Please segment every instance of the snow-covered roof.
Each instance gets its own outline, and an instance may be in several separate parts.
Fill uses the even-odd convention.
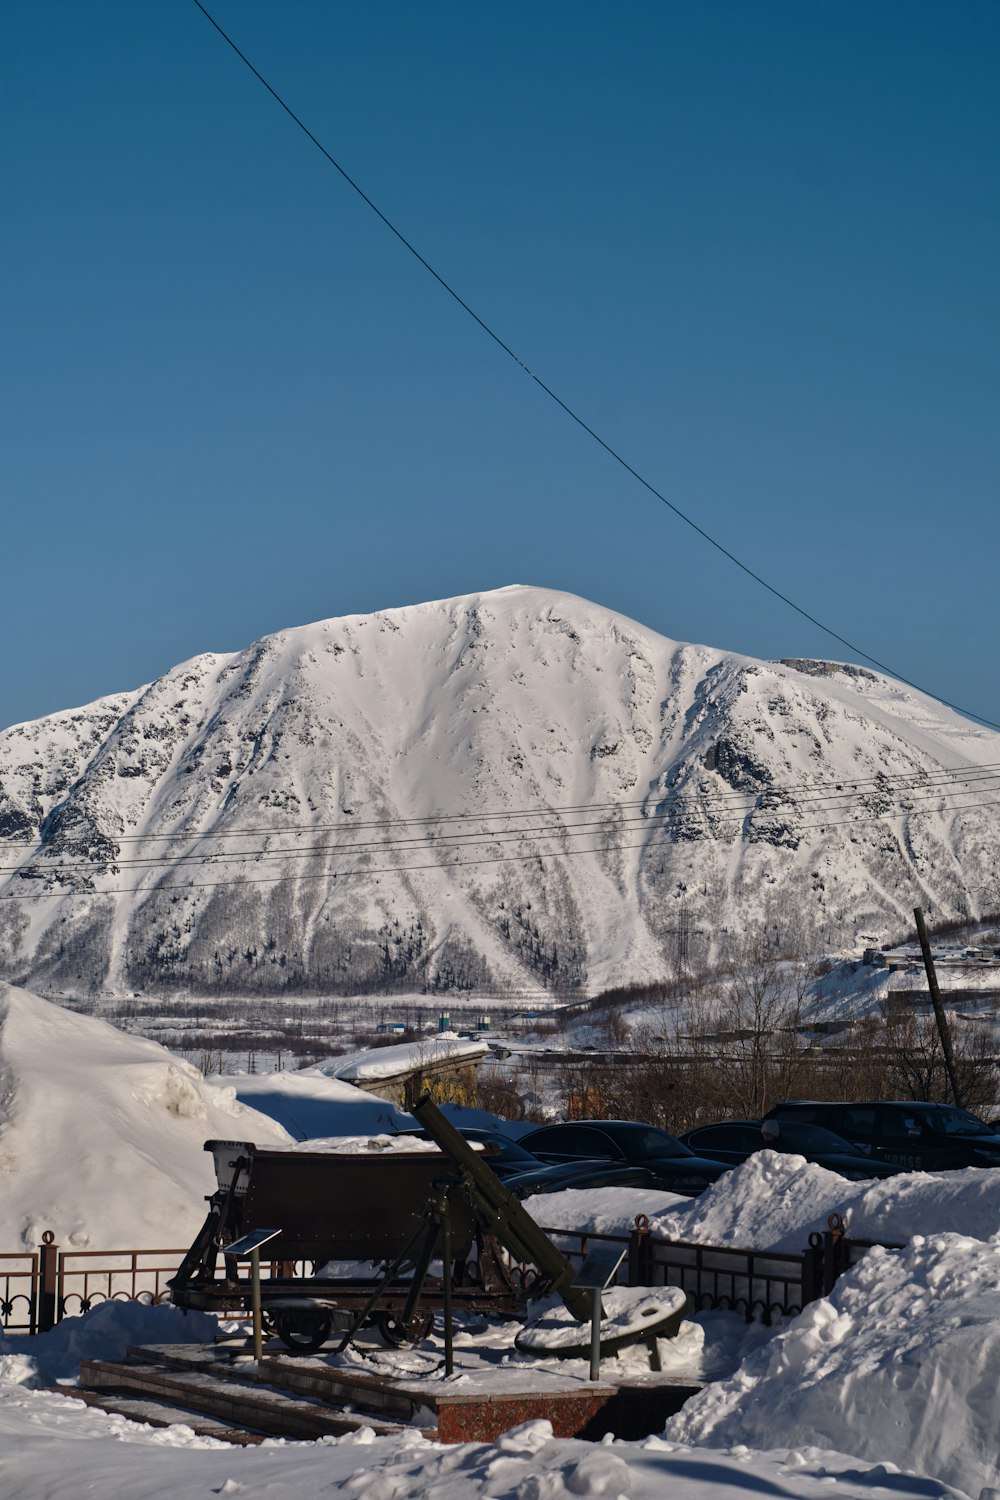
[[[484,1057],[489,1051],[488,1043],[480,1040],[463,1038],[454,1033],[445,1032],[433,1037],[387,1047],[367,1050],[333,1058],[316,1065],[316,1069],[330,1077],[349,1082],[392,1078],[428,1069],[446,1062],[471,1061]]]

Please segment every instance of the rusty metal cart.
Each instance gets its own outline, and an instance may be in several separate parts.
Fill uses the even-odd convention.
[[[444,1274],[431,1275],[448,1239],[453,1308],[516,1317],[523,1315],[528,1288],[525,1274],[509,1260],[459,1187],[460,1175],[450,1160],[439,1153],[344,1153],[263,1149],[246,1142],[209,1141],[219,1183],[203,1226],[170,1285],[170,1300],[177,1306],[216,1312],[245,1312],[251,1305],[251,1282],[225,1248],[253,1230],[265,1227],[281,1231],[267,1247],[274,1273],[260,1283],[263,1317],[291,1349],[317,1349],[336,1328],[351,1328],[365,1311],[389,1344],[416,1342],[427,1335],[445,1293]]]

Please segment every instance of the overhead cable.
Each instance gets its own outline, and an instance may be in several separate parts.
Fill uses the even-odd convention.
[[[1000,771],[1000,761],[976,765],[899,773],[879,772],[873,777],[850,779],[841,777],[802,782],[772,782],[755,791],[735,789],[708,791],[698,787],[669,787],[652,791],[645,798],[619,799],[555,806],[547,804],[482,812],[443,813],[412,817],[345,818],[336,822],[290,823],[260,827],[211,829],[131,834],[94,830],[117,846],[138,843],[285,837],[322,833],[354,834],[372,829],[385,830],[419,827],[430,828],[528,818],[564,818],[588,813],[609,816],[639,808],[643,818],[661,818],[663,805],[690,803],[692,811],[726,809],[734,803],[751,805],[759,797],[782,797],[799,805],[848,797],[857,799],[883,792],[899,795],[933,787],[992,780]],[[15,846],[27,850],[45,849],[44,841],[36,840]]]
[[[0,902],[85,897],[92,899],[109,895],[158,896],[166,892],[188,893],[193,890],[318,880],[334,881],[391,874],[401,876],[428,870],[446,874],[458,868],[562,859],[632,850],[650,851],[679,843],[678,837],[655,837],[635,843],[609,842],[594,847],[531,851],[470,859],[455,858],[445,862],[439,860],[418,864],[398,864],[380,867],[365,866],[344,870],[301,871],[273,876],[235,876],[213,881],[185,881],[180,883],[105,889],[48,890],[20,895],[0,893]],[[921,818],[947,812],[957,815],[987,807],[1000,807],[1000,799],[990,799],[953,808],[939,807],[903,812],[893,809],[871,816],[796,825],[787,831],[794,836],[803,832],[842,827],[876,826],[893,817]],[[170,869],[169,862],[157,868]],[[99,874],[90,866],[90,874]]]
[[[375,203],[254,65],[199,0],[192,0],[197,8],[275,101],[382,223],[440,286],[519,369],[612,459],[677,517],[751,579],[829,637],[891,676],[959,713],[999,730],[999,723],[935,694],[849,640],[764,578],[652,484],[523,361],[516,353],[431,264]]]
[[[48,860],[33,866],[24,861],[16,865],[0,865],[0,873],[15,873],[34,869],[44,875],[91,871],[101,864],[117,868],[172,868],[186,863],[199,865],[278,858],[309,859],[331,854],[346,854],[385,850],[445,849],[487,843],[497,844],[561,836],[574,839],[604,831],[609,833],[636,824],[656,825],[669,820],[675,823],[708,818],[732,823],[738,812],[742,821],[754,814],[778,814],[786,809],[792,812],[826,802],[830,814],[842,811],[875,795],[881,788],[859,793],[833,792],[822,795],[788,797],[779,786],[757,794],[741,793],[742,809],[708,799],[680,800],[665,811],[656,810],[570,822],[563,821],[503,829],[484,829],[396,838],[302,846],[265,844],[256,847],[216,850],[192,849],[185,853],[120,858],[117,854],[73,862]],[[1000,770],[944,782],[926,781],[891,795],[911,803],[935,799],[945,792],[964,797],[1000,782]],[[343,831],[350,840],[356,829],[346,826]],[[895,808],[897,815],[905,816],[911,808]],[[285,830],[275,830],[273,836],[281,837]],[[201,836],[193,834],[192,843]]]

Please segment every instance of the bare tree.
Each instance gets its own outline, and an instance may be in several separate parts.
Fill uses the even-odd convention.
[[[933,1018],[910,1015],[887,1018],[885,1029],[885,1051],[888,1074],[886,1096],[937,1102],[953,1102],[940,1035]],[[964,1106],[971,1110],[991,1110],[995,1107],[1000,1079],[992,1036],[984,1027],[968,1023],[952,1038],[958,1084]]]
[[[780,957],[763,929],[748,935],[734,957],[732,972],[706,1006],[701,1029],[716,1042],[715,1066],[718,1089],[728,1101],[729,1114],[758,1119],[776,1102],[800,1091],[803,1078],[810,1069],[801,1027],[802,1010],[811,973],[810,965],[800,957]]]

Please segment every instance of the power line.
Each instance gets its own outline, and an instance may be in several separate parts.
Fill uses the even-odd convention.
[[[350,187],[404,247],[477,325],[562,411],[632,477],[676,516],[751,579],[829,637],[891,676],[959,713],[999,730],[1000,724],[930,692],[849,640],[803,607],[744,562],[650,482],[527,365],[496,332],[460,295],[383,212],[307,126],[301,118],[259,71],[199,0],[193,0],[194,4],[264,88]]]
[[[453,869],[508,863],[526,863],[636,850],[651,851],[678,843],[676,836],[633,843],[607,843],[585,849],[535,850],[523,853],[465,860],[457,858],[446,863],[439,861],[415,865],[366,866],[338,871],[299,872],[269,876],[241,876],[206,882],[187,881],[177,884],[155,885],[145,890],[137,886],[99,890],[46,891],[21,895],[0,894],[0,901],[31,901],[49,899],[97,898],[110,895],[157,896],[169,891],[188,892],[193,890],[318,880],[337,881],[360,876],[366,878],[387,874],[403,876],[428,870],[450,873]],[[1000,807],[1000,799],[990,799],[951,808],[929,808],[923,811],[890,810],[867,818],[852,818],[799,825],[792,831],[796,833],[846,826],[858,828],[878,825],[893,817],[917,818],[937,815],[944,812],[959,814],[987,807]],[[161,868],[171,868],[171,863],[165,861]]]
[[[96,863],[121,868],[172,868],[182,864],[208,864],[278,858],[309,859],[332,853],[357,853],[394,848],[416,853],[422,848],[446,849],[483,843],[497,844],[558,836],[574,838],[592,834],[608,826],[609,818],[590,819],[581,822],[546,824],[509,829],[486,829],[447,834],[356,842],[313,845],[308,847],[273,845],[217,851],[192,850],[182,854],[121,858],[109,855],[97,861],[47,862],[33,867],[23,862],[17,865],[0,865],[0,873],[15,873],[34,868],[44,876],[82,871],[94,873]],[[739,794],[742,808],[731,808],[728,800],[699,799],[666,812],[642,813],[615,818],[614,830],[641,823],[658,823],[715,816],[731,820],[738,810],[743,818],[756,812],[765,814],[828,802],[830,813],[847,810],[851,804],[873,795],[873,791],[850,793],[841,791],[766,802],[768,795],[781,799],[787,795],[781,787],[759,794]],[[947,791],[964,796],[1000,780],[1000,770],[984,772],[943,781],[927,778],[892,794],[912,802],[925,801]],[[356,831],[348,826],[344,831],[349,835]],[[896,810],[905,816],[906,808]]]
[[[880,772],[871,777],[850,779],[842,777],[785,783],[771,783],[756,791],[704,791],[686,788],[666,788],[637,799],[615,799],[557,807],[547,804],[477,813],[467,812],[391,818],[385,817],[344,821],[214,830],[188,830],[184,832],[127,834],[95,830],[119,846],[127,844],[296,836],[326,832],[353,834],[366,830],[457,825],[515,819],[548,817],[561,818],[588,813],[609,813],[641,808],[644,819],[662,816],[657,810],[665,804],[690,800],[693,810],[724,808],[733,802],[750,804],[760,797],[787,797],[799,804],[851,796],[851,789],[870,788],[853,793],[857,798],[895,787],[897,794],[939,785],[992,779],[1000,770],[1000,761],[927,771]],[[19,847],[36,850],[49,847],[39,839]]]

